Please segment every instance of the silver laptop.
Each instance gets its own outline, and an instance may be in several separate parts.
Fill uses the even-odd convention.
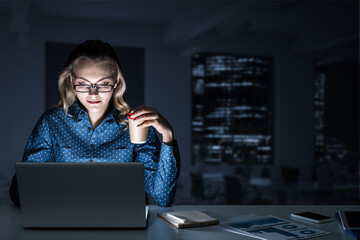
[[[28,228],[141,228],[146,227],[147,219],[147,215],[144,182],[144,163],[66,163],[44,162],[40,163],[32,162],[20,162],[15,165],[17,177],[22,219],[23,227]]]

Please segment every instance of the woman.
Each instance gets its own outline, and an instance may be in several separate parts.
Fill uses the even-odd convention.
[[[143,162],[145,167],[145,191],[161,206],[168,206],[173,202],[179,173],[179,166],[180,158],[177,143],[173,136],[173,130],[170,124],[154,108],[143,106],[132,110],[132,119],[139,123],[138,127],[149,127],[149,135],[145,144],[134,144],[130,142],[126,116],[129,112],[129,107],[122,97],[126,87],[125,82],[116,53],[109,44],[98,40],[88,40],[78,46],[73,50],[59,76],[59,89],[61,98],[56,109],[45,112],[42,116],[32,132],[25,149],[23,161],[30,162],[45,162],[49,161],[64,162],[129,162],[134,161]],[[10,191],[11,198],[15,204],[19,206],[15,176]],[[162,144],[158,139],[154,129],[162,135]]]

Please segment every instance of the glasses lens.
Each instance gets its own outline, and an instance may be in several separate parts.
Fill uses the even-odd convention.
[[[112,89],[112,85],[97,85],[97,88],[98,92],[110,92]]]
[[[75,85],[75,90],[79,92],[89,92],[89,91],[91,87],[90,85]]]

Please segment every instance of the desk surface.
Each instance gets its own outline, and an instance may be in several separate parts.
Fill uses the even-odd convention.
[[[353,210],[360,211],[360,206],[349,205],[347,206],[337,205],[333,206],[295,205],[280,205],[272,206],[268,205],[264,206],[260,205],[183,205],[173,206],[169,208],[163,208],[156,206],[150,206],[150,211],[147,228],[143,230],[75,230],[67,229],[59,230],[55,229],[31,230],[24,230],[21,224],[21,219],[20,210],[16,207],[10,204],[0,205],[0,240],[29,240],[33,239],[40,240],[74,240],[72,239],[81,240],[86,239],[90,240],[125,239],[187,239],[204,239],[208,240],[217,239],[224,239],[228,240],[237,239],[255,239],[220,230],[215,226],[211,226],[187,229],[176,229],[161,219],[156,216],[158,212],[168,211],[199,210],[219,219],[220,221],[228,218],[246,214],[267,215],[271,215],[290,220],[290,212],[311,211],[331,216],[338,210]],[[300,222],[301,224],[331,232],[332,234],[328,236],[317,238],[323,240],[332,240],[351,239],[348,235],[343,232],[338,222],[335,220],[334,222],[322,224],[315,224]]]

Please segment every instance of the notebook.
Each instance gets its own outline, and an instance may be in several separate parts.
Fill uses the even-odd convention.
[[[144,180],[144,163],[74,163],[44,162],[40,163],[32,162],[20,162],[15,164],[18,186],[22,219],[22,223],[25,228],[142,228],[146,227],[147,220]]]
[[[187,228],[205,226],[211,225],[215,225],[219,223],[219,220],[208,215],[202,212],[195,210],[190,210],[192,211],[188,211],[170,212],[158,213],[159,218],[160,217],[172,225],[178,228]]]

